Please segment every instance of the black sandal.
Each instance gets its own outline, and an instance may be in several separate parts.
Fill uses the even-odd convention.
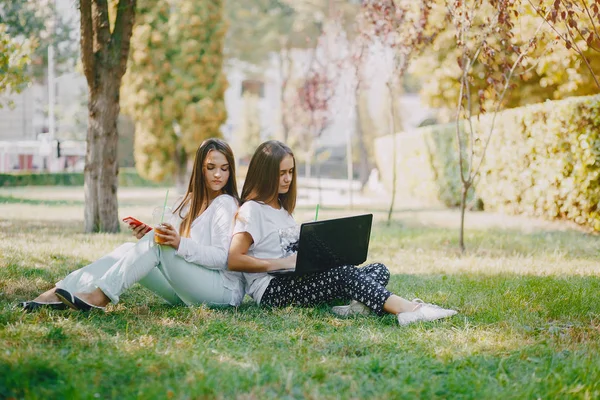
[[[100,310],[105,311],[105,307],[101,307],[90,304],[72,294],[68,291],[60,288],[57,288],[55,291],[56,296],[67,306],[73,309],[81,311]]]
[[[37,309],[45,308],[53,310],[64,310],[68,308],[68,306],[61,302],[42,302],[31,300],[33,301],[27,301],[19,303],[19,304],[25,311],[29,312],[39,310]]]

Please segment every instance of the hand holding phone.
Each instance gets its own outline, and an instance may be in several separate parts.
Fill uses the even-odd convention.
[[[134,228],[134,229],[140,227],[138,226],[144,225],[145,229],[140,233],[145,234],[152,230],[152,227],[140,221],[133,217],[129,216],[124,218],[123,217],[123,221]]]

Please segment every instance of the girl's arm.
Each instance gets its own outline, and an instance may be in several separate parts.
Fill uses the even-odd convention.
[[[247,232],[239,232],[233,236],[229,250],[228,262],[228,269],[232,271],[247,272],[267,272],[276,270],[294,268],[296,261],[296,254],[285,258],[275,259],[260,259],[246,254],[253,243],[252,236]]]
[[[210,245],[203,245],[190,238],[182,237],[176,254],[191,263],[198,264],[210,269],[227,269],[227,255],[233,227],[234,218],[238,208],[236,201],[230,196],[221,195],[214,200],[210,207],[216,207],[215,213],[209,222],[209,231],[204,231],[199,234],[211,236]],[[206,225],[193,227],[196,229],[201,229],[206,228]]]

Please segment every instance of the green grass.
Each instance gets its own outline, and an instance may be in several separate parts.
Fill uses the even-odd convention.
[[[452,398],[476,399],[573,398],[600,398],[600,269],[598,265],[598,238],[566,227],[513,219],[503,227],[493,215],[474,214],[467,225],[468,255],[457,254],[457,231],[446,222],[457,216],[455,212],[434,211],[428,215],[399,210],[391,227],[382,222],[383,208],[377,212],[368,259],[386,263],[392,272],[389,289],[407,298],[417,297],[459,310],[459,314],[448,320],[400,328],[392,316],[339,319],[330,313],[328,307],[271,309],[259,308],[248,300],[237,309],[171,307],[137,285],[106,313],[83,314],[71,311],[23,313],[15,303],[34,297],[71,271],[92,261],[131,237],[126,234],[81,234],[83,209],[75,192],[43,189],[0,191],[0,197],[11,201],[0,202],[0,398],[141,398],[145,399],[230,398],[254,399],[273,398]],[[124,206],[119,215],[145,216],[163,195],[162,190],[141,193],[136,214],[136,191],[120,190]],[[363,211],[324,207],[320,214],[324,218]],[[299,207],[299,220],[312,218],[313,207]]]

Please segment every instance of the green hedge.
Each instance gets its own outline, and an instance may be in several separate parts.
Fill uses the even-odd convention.
[[[476,194],[483,202],[486,210],[545,217],[549,219],[566,219],[600,232],[600,214],[598,209],[600,200],[600,96],[589,96],[542,103],[505,111],[497,115],[494,131],[476,188]],[[437,200],[448,206],[456,206],[459,202],[460,187],[454,125],[421,127],[415,135],[397,135],[397,147],[400,158],[398,169],[398,187],[408,193],[428,201]],[[379,138],[376,146],[378,150],[379,166],[385,184],[391,188],[392,136]],[[480,132],[483,139],[491,124],[491,114],[474,121],[475,132]]]
[[[538,104],[506,111],[498,116],[495,132],[490,145],[488,157],[482,168],[480,181],[476,189],[479,196],[483,199],[486,209],[569,220],[600,232],[600,216],[598,208],[600,199],[600,96],[588,96]],[[476,124],[478,131],[489,129],[491,119],[487,117]]]
[[[83,186],[84,182],[84,177],[83,173],[13,173],[9,174],[0,174],[0,187],[29,186]],[[119,187],[155,187],[170,186],[172,182],[157,183],[146,180],[140,177],[134,168],[119,168]]]
[[[460,178],[458,174],[458,156],[455,135],[456,124],[448,124],[446,125],[433,125],[417,129],[413,134],[396,134],[397,164],[397,193],[399,197],[406,196],[419,199],[426,205],[435,205],[442,204],[449,207],[454,207],[460,205]],[[393,175],[393,156],[394,140],[393,135],[388,135],[377,139],[375,143],[377,165],[384,185],[391,191]]]

